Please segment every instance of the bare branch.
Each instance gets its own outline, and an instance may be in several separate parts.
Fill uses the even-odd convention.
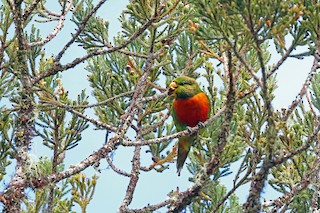
[[[149,56],[138,53],[129,51],[123,49],[119,49],[118,52],[128,56],[140,58],[147,59],[148,57]],[[105,43],[106,47],[111,48],[115,47],[111,45],[112,44],[106,43],[106,45]]]
[[[157,94],[153,96],[145,97],[140,98],[142,99],[138,99],[138,102],[146,102],[158,100],[162,98],[167,96],[168,95],[168,91],[165,91],[167,92]]]
[[[171,113],[171,107],[165,115],[164,114],[160,112],[161,113],[161,117],[160,121],[159,121],[156,123],[152,125],[148,126],[145,127],[141,129],[141,135],[145,135],[151,132],[158,127],[162,126],[166,120],[167,120]]]
[[[162,202],[157,204],[151,205],[147,205],[146,207],[139,209],[129,209],[125,211],[128,213],[145,213],[152,212],[165,206],[169,204],[170,203],[170,199],[167,199]]]
[[[124,146],[132,146],[141,145],[141,146],[145,145],[156,144],[176,138],[183,137],[181,136],[191,135],[198,132],[201,128],[204,128],[210,125],[212,122],[225,113],[226,109],[226,105],[225,107],[221,108],[216,114],[211,117],[206,121],[205,121],[201,127],[197,126],[190,128],[187,130],[182,131],[175,133],[174,134],[158,138],[146,140],[128,141],[123,141],[121,144]]]
[[[93,14],[97,12],[97,10],[107,1],[105,0],[100,0],[97,4],[83,19],[79,26],[79,27],[76,33],[75,32],[70,40],[64,47],[57,55],[54,60],[56,62],[60,61],[63,55],[66,51],[75,41],[80,34],[84,29],[86,25],[89,20],[93,15]]]
[[[75,110],[71,107],[68,105],[63,104],[55,101],[49,100],[51,101],[41,100],[44,103],[46,103],[60,107],[65,109],[71,113],[72,113],[86,120],[100,128],[102,127],[113,132],[116,132],[117,130],[117,128],[111,125],[107,124],[104,123],[90,117],[82,113]]]
[[[248,168],[246,173],[234,187],[223,197],[221,201],[219,201],[219,202],[212,211],[212,213],[213,213],[217,212],[219,208],[235,191],[247,181],[248,181],[248,176],[250,175],[251,171],[251,170],[252,169]]]
[[[320,47],[317,47],[316,51],[315,51],[313,64],[309,73],[297,97],[293,100],[291,104],[286,111],[285,114],[282,119],[284,121],[288,120],[289,117],[294,110],[302,100],[305,95],[306,95],[307,91],[307,89],[313,78],[317,70],[318,69],[319,69],[320,54],[319,49]]]
[[[108,155],[106,155],[106,158],[105,156],[107,162],[112,170],[119,174],[123,176],[131,177],[131,174],[119,169],[114,165],[112,161]]]
[[[133,194],[135,190],[137,183],[139,179],[140,161],[140,154],[141,148],[140,146],[136,146],[134,152],[133,160],[132,161],[133,163],[131,172],[130,176],[130,180],[127,188],[125,196],[121,205],[119,209],[119,212],[126,212],[129,204],[131,203],[133,198]]]
[[[57,74],[59,72],[67,70],[74,67],[79,64],[94,56],[111,53],[117,51],[124,48],[140,35],[157,19],[154,15],[150,20],[143,25],[130,37],[123,43],[118,46],[115,46],[108,49],[99,49],[95,50],[84,56],[75,59],[71,62],[65,65],[60,65],[56,57],[55,61],[54,66],[50,69],[43,73],[37,76],[33,79],[33,84],[37,83],[42,79],[49,76]],[[62,54],[60,58],[58,57],[59,60],[62,56]]]
[[[316,133],[312,135],[308,141],[298,148],[288,153],[284,156],[280,158],[276,158],[276,156],[270,163],[274,166],[281,164],[289,159],[290,159],[295,156],[308,149],[316,136],[317,133],[318,135],[319,129],[318,132],[314,132]]]
[[[57,34],[61,31],[64,26],[64,24],[65,18],[68,12],[71,9],[73,2],[74,1],[70,0],[64,9],[59,17],[57,25],[52,32],[48,35],[47,36],[44,40],[36,42],[33,42],[26,45],[29,47],[38,46],[42,46],[49,42],[54,38],[55,38]]]
[[[0,197],[7,193],[8,192],[13,192],[18,189],[21,189],[29,187],[36,188],[41,188],[48,185],[49,184],[56,183],[62,180],[70,177],[81,172],[90,166],[95,164],[101,160],[103,158],[105,158],[108,153],[112,152],[119,143],[120,139],[119,140],[119,135],[116,135],[112,138],[111,138],[108,144],[102,147],[98,150],[77,164],[61,172],[49,175],[41,178],[31,177],[31,180],[22,179],[16,180],[9,185],[9,186],[4,193],[0,194]]]
[[[25,11],[23,15],[23,19],[26,20],[34,10],[37,6],[41,0],[35,0]]]
[[[267,73],[267,78],[268,78],[274,74],[286,60],[294,49],[295,48],[295,44],[294,41],[293,41],[290,46],[286,51],[285,53],[277,63],[271,68],[270,72]]]
[[[126,96],[130,95],[134,93],[134,91],[127,91],[129,92],[124,92],[120,94],[116,95],[106,99],[106,100],[97,103],[85,105],[79,105],[73,106],[69,105],[57,104],[59,106],[63,106],[61,107],[66,108],[68,107],[72,109],[85,108],[92,108],[100,106],[103,106],[110,102],[114,101],[114,100],[124,96]],[[46,102],[47,101],[42,101],[46,103],[51,103],[50,101]]]
[[[315,131],[313,135],[309,138],[308,143],[305,143],[305,145],[295,150],[290,154],[282,159],[278,161],[274,161],[273,167],[274,165],[280,164],[286,160],[290,157],[292,157],[296,154],[294,153],[298,153],[302,152],[299,150],[304,150],[305,147],[309,147],[310,143],[315,141],[316,147],[316,157],[312,164],[310,169],[309,170],[301,179],[291,190],[291,191],[285,194],[281,197],[275,200],[271,201],[265,202],[262,204],[262,208],[273,206],[275,206],[274,207],[271,212],[273,212],[284,206],[284,204],[287,205],[291,202],[291,198],[293,197],[301,191],[305,189],[309,186],[309,184],[313,182],[318,183],[318,178],[320,163],[320,158],[318,154],[320,147],[319,137],[318,132],[319,134],[320,127],[318,126]],[[317,194],[317,191],[313,193]]]

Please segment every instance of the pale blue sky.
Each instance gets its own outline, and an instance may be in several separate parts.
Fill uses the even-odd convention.
[[[171,190],[175,190],[178,187],[182,191],[192,184],[188,181],[189,176],[186,168],[183,169],[180,177],[177,176],[174,163],[169,169],[163,173],[158,173],[153,171],[148,173],[142,172],[136,190],[133,201],[129,208],[139,208],[143,207],[149,203],[154,204],[163,201]],[[102,172],[98,174],[99,178],[95,194],[93,199],[87,209],[89,213],[94,212],[116,212],[121,203],[125,193],[129,179],[117,174],[110,169],[106,169],[107,165],[103,159],[100,166]],[[288,106],[298,93],[311,67],[312,63],[311,59],[303,60],[290,59],[281,68],[278,72],[278,87],[274,104],[277,109]],[[90,129],[84,132],[83,137],[78,146],[67,153],[66,160],[66,166],[76,164],[99,148],[104,143],[105,135],[105,131],[92,131],[93,127],[91,124]],[[84,64],[66,72],[63,75],[63,82],[65,87],[69,92],[71,98],[75,98],[85,86],[87,89],[87,94],[91,95]],[[125,7],[128,1],[124,0],[110,0],[99,10],[98,14],[106,18],[110,23],[110,30],[109,35],[115,35],[120,30],[120,24],[117,18]],[[56,37],[52,42],[46,46],[46,50],[53,53],[62,48],[64,44],[68,41],[70,33],[74,32],[75,26],[67,20],[66,25],[61,34]],[[131,168],[132,149],[128,148],[119,147],[114,157],[114,164],[120,168],[129,172]],[[67,62],[84,53],[79,46],[74,46],[62,59]],[[50,150],[39,145],[35,144],[32,147],[33,154],[38,157],[44,154],[50,155]],[[241,201],[244,201],[248,193],[247,188],[243,187],[238,192]],[[37,24],[40,28],[44,36],[53,29],[43,24]],[[230,186],[232,185],[233,174],[221,180],[225,185]],[[143,158],[142,165],[150,165],[151,161],[149,154],[147,158]],[[92,176],[95,171],[93,168],[89,168],[85,173]],[[272,61],[275,61],[280,57],[272,50],[273,54]],[[86,111],[89,115],[93,116],[92,111]],[[91,103],[96,100],[90,98]],[[165,208],[158,212],[165,212]],[[266,191],[266,197],[269,191]]]

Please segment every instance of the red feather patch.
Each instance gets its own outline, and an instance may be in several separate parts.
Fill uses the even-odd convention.
[[[179,123],[184,123],[188,126],[192,127],[196,126],[199,122],[203,122],[207,120],[209,115],[210,107],[209,101],[207,97],[204,93],[201,92],[188,99],[179,99],[174,101],[174,107],[178,120]]]

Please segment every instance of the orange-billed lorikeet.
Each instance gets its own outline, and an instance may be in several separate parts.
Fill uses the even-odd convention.
[[[175,79],[170,83],[169,88],[169,95],[173,94],[175,98],[173,105],[173,109],[172,114],[173,118],[177,131],[181,131],[187,129],[188,126],[193,127],[200,123],[205,121],[208,119],[210,110],[210,104],[209,100],[207,96],[200,88],[195,79],[186,76],[182,76]],[[195,140],[197,135],[193,134],[194,135],[180,137],[178,143],[177,171],[179,175],[187,156],[192,144]]]

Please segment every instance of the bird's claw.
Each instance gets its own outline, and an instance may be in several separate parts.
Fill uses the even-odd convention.
[[[192,127],[188,126],[186,128],[189,133],[192,133],[193,132]]]
[[[204,128],[205,126],[205,124],[204,123],[200,121],[197,125],[198,125],[199,128]]]

